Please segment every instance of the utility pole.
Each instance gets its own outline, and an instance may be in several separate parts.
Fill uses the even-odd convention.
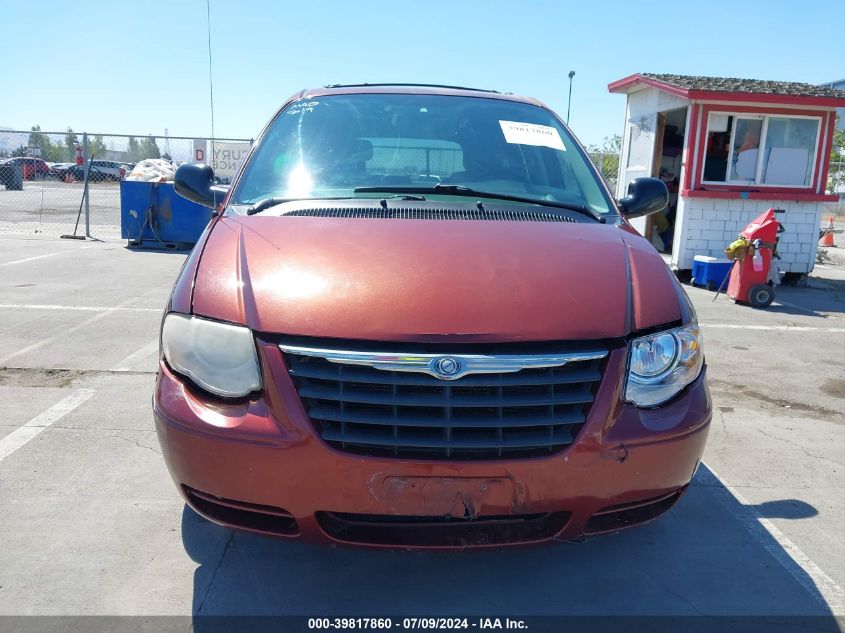
[[[572,85],[573,78],[575,75],[575,70],[570,70],[568,74],[569,82],[569,92],[568,101],[567,116],[566,121],[568,127],[569,124],[571,107]]]
[[[84,162],[84,181],[83,194],[85,217],[85,237],[92,237],[90,231],[90,197],[88,185],[90,176],[91,158],[89,151],[89,141],[87,132],[83,132],[83,137],[82,142]]]
[[[210,164],[213,165],[214,153],[214,139],[215,135],[214,122],[213,82],[212,73],[212,47],[211,38],[210,15],[210,0],[206,0],[207,10],[207,24],[208,46],[209,80],[210,109],[211,117],[211,159]]]

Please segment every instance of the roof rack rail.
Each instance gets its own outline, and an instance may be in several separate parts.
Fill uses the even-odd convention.
[[[345,84],[329,84],[322,86],[327,89],[336,88],[374,87],[390,86],[399,87],[420,87],[437,88],[452,89],[500,94],[500,91],[495,90],[474,88],[462,86],[445,85],[437,84],[415,83],[367,83]]]

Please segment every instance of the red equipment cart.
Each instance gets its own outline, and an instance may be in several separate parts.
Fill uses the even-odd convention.
[[[727,292],[728,296],[735,301],[747,303],[756,308],[768,307],[774,299],[774,288],[770,278],[770,272],[773,257],[777,257],[776,250],[779,233],[783,232],[783,227],[775,218],[775,214],[784,211],[771,208],[746,226],[740,234],[750,242],[753,247],[753,255],[736,261],[731,271]]]

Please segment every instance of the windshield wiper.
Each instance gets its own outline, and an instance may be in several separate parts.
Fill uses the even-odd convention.
[[[261,212],[269,208],[291,201],[293,199],[287,198],[268,197],[263,199],[258,202],[251,205],[245,211],[246,215],[253,215]]]
[[[262,199],[248,207],[245,211],[246,215],[254,215],[275,206],[290,202],[306,202],[320,200],[344,200],[350,198],[347,196],[341,196],[337,197],[303,198],[294,198],[270,197]]]
[[[369,193],[428,194],[437,193],[449,195],[472,197],[480,197],[533,204],[569,210],[585,215],[601,223],[606,223],[606,218],[584,205],[532,198],[527,196],[521,196],[502,193],[481,191],[461,185],[438,184],[432,187],[392,186],[381,186],[359,187],[354,189],[354,193]]]

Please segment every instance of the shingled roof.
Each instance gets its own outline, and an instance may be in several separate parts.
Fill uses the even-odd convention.
[[[695,76],[649,73],[641,73],[641,76],[685,90],[694,90],[718,92],[772,94],[779,95],[845,98],[845,91],[806,83],[720,77]]]
[[[608,84],[608,90],[612,93],[628,94],[644,87],[651,87],[691,101],[721,101],[813,106],[831,108],[845,108],[845,90],[838,90],[830,87],[796,82],[788,82],[748,79],[649,73],[637,73]]]

